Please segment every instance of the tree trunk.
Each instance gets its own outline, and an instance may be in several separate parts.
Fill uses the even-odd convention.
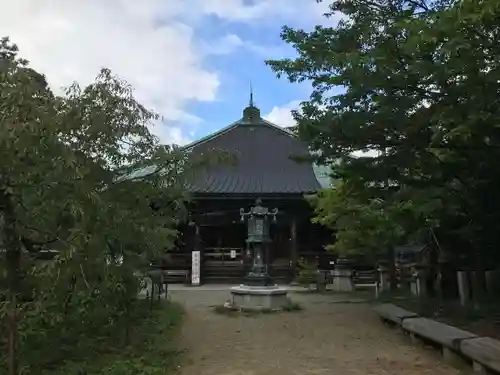
[[[16,301],[15,296],[10,302],[9,310],[7,316],[7,324],[8,342],[7,340],[8,348],[8,375],[17,375],[18,371],[17,353],[18,339],[18,321]]]
[[[64,301],[63,306],[63,311],[64,315],[68,315],[68,308],[71,302],[76,286],[76,276],[74,273],[71,278],[70,284]]]
[[[125,306],[125,324],[124,341],[124,345],[125,347],[129,346],[130,342],[130,337],[131,321],[131,317],[130,315],[132,306],[131,302],[127,302]]]
[[[9,301],[9,305],[7,329],[8,343],[8,375],[18,375],[18,308],[17,303],[21,289],[20,284],[21,243],[17,235],[15,211],[11,196],[4,190],[0,190],[0,211],[3,212],[4,220],[4,226],[1,231],[3,236],[6,253],[6,263]]]
[[[155,295],[154,290],[155,292],[155,286],[153,278],[150,277],[151,285],[150,302],[149,306],[150,310],[150,313],[153,309],[153,307]]]

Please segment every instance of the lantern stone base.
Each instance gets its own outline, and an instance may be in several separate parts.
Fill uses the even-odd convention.
[[[352,277],[352,270],[344,268],[335,268],[332,274],[333,278],[333,283],[332,287],[333,291],[338,292],[353,292],[355,289],[354,281]]]
[[[267,310],[281,310],[289,305],[289,301],[287,295],[288,290],[286,288],[278,287],[277,285],[269,286],[257,286],[239,285],[231,288],[230,292],[231,294],[231,307],[239,308],[247,310],[254,310],[258,311]]]
[[[257,274],[251,273],[245,277],[242,283],[246,286],[259,286],[261,287],[274,286],[276,285],[273,279],[267,274],[263,274],[265,273]]]

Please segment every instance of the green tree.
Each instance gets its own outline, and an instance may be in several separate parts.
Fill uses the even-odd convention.
[[[344,18],[333,28],[317,27],[310,33],[285,27],[282,34],[283,39],[294,46],[299,54],[299,58],[268,62],[279,75],[284,74],[292,81],[313,80],[313,91],[310,101],[302,104],[302,113],[295,112],[299,136],[310,143],[312,149],[319,151],[320,161],[334,164],[334,177],[344,180],[334,191],[321,194],[314,202],[321,222],[338,230],[336,248],[345,251],[357,249],[375,249],[384,251],[414,234],[407,231],[417,228],[404,228],[396,212],[403,205],[406,211],[410,208],[411,192],[418,194],[421,188],[414,181],[424,179],[423,165],[434,163],[430,156],[420,151],[429,145],[431,134],[418,118],[425,116],[426,103],[429,99],[427,91],[414,89],[422,85],[421,76],[417,61],[420,57],[420,51],[412,51],[409,59],[402,51],[410,39],[416,23],[427,22],[437,10],[427,8],[423,2],[401,1],[336,1],[331,4],[331,12],[341,12]],[[368,150],[377,151],[377,157],[352,157],[353,152]],[[331,94],[336,87],[345,87],[339,94]],[[413,132],[410,138],[408,128]]]
[[[406,206],[417,208],[429,194],[434,204],[424,210],[427,218],[439,225],[438,231],[444,237],[456,236],[476,261],[476,269],[483,269],[482,259],[498,257],[498,251],[491,251],[498,241],[499,207],[497,188],[499,173],[495,165],[498,154],[498,108],[495,104],[499,85],[497,64],[499,51],[494,41],[499,32],[500,4],[495,0],[476,1],[374,0],[332,1],[331,12],[339,12],[343,17],[336,27],[317,27],[311,32],[284,27],[281,37],[298,51],[298,58],[267,62],[278,75],[284,75],[292,82],[310,80],[314,87],[310,100],[303,103],[301,113],[295,112],[299,135],[310,144],[312,149],[319,151],[321,161],[328,163],[336,162],[336,177],[346,180],[357,180],[359,186],[371,196],[380,197],[390,206],[397,207],[404,198]],[[359,150],[377,150],[379,156],[372,158],[353,158],[351,153]],[[360,238],[371,238],[361,225]],[[414,228],[405,227],[406,235],[410,235]],[[400,190],[404,191],[403,197],[398,196]]]
[[[140,287],[140,282],[134,274],[141,265],[171,247],[176,236],[176,226],[184,216],[185,182],[194,164],[179,148],[162,146],[148,129],[158,117],[136,101],[128,84],[104,69],[92,84],[83,88],[74,83],[63,96],[57,96],[49,88],[44,76],[30,68],[27,62],[17,57],[17,47],[4,38],[0,43],[0,215],[1,247],[5,252],[5,301],[1,311],[8,316],[8,361],[9,375],[16,375],[19,370],[18,358],[23,358],[21,365],[27,371],[65,357],[86,341],[76,338],[104,334],[117,327],[122,331]],[[35,254],[41,249],[55,249],[59,252],[54,261],[43,264],[29,262],[30,254]],[[19,349],[19,338],[23,344]]]
[[[416,194],[405,189],[399,189],[387,195],[386,200],[374,194],[380,192],[367,189],[355,179],[336,180],[335,188],[322,190],[316,195],[310,198],[316,217],[312,220],[335,230],[337,241],[328,247],[339,255],[356,258],[360,256],[371,262],[376,263],[384,259],[389,272],[391,288],[395,289],[397,285],[394,260],[394,246],[421,241],[430,227],[434,226],[430,215],[440,203],[430,196],[426,196],[425,200],[413,201],[409,199],[409,194],[413,198],[417,198]]]

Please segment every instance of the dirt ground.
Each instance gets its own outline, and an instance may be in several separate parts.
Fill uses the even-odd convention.
[[[229,298],[229,292],[222,290],[189,290],[173,291],[172,298],[184,304],[187,314],[180,341],[187,352],[179,370],[181,375],[301,375],[315,374],[336,375],[413,375],[422,374],[445,375],[460,374],[456,370],[442,363],[438,355],[432,351],[412,346],[400,332],[385,327],[365,303],[341,303],[346,297],[327,295],[292,293],[291,298],[305,307],[302,311],[277,314],[266,314],[250,317],[230,317],[214,313],[213,306],[222,304]]]

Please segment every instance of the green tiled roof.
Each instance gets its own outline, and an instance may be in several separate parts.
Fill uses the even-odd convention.
[[[322,188],[327,188],[332,187],[332,180],[330,176],[331,171],[330,167],[322,165],[319,165],[313,164],[313,169],[315,176],[316,174],[316,179],[317,179]]]

